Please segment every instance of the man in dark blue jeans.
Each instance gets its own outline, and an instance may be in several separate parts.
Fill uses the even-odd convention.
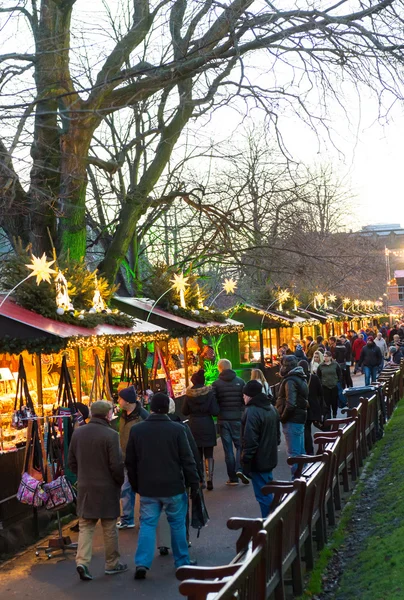
[[[232,365],[230,361],[226,359],[222,359],[218,361],[219,378],[213,384],[220,410],[218,417],[219,430],[225,454],[225,460],[229,479],[225,484],[233,486],[238,484],[237,471],[241,470],[240,457],[241,451],[240,447],[241,421],[244,407],[243,390],[245,383],[232,369]],[[234,453],[233,445],[236,450],[236,457]],[[245,483],[249,483],[247,479]]]
[[[383,361],[383,357],[380,348],[375,344],[373,336],[368,336],[366,345],[362,349],[358,364],[363,370],[365,377],[365,385],[367,386],[376,381],[379,370],[379,368]]]

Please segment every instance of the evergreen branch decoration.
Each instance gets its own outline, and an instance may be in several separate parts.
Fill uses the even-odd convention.
[[[68,291],[75,311],[65,311],[63,315],[56,312],[56,287],[54,281],[49,282],[40,281],[38,285],[33,277],[27,278],[27,262],[31,261],[30,247],[24,249],[19,243],[15,253],[2,263],[0,274],[1,288],[7,291],[13,290],[13,296],[16,303],[25,308],[43,316],[57,321],[89,328],[93,328],[101,324],[130,328],[134,326],[134,320],[128,315],[115,311],[108,310],[97,313],[91,311],[94,294],[97,288],[106,305],[117,289],[117,286],[109,287],[107,281],[102,277],[96,278],[96,272],[91,272],[87,269],[84,260],[74,261],[68,257],[58,261],[58,267],[68,281]],[[23,282],[14,291],[13,289],[19,282]]]

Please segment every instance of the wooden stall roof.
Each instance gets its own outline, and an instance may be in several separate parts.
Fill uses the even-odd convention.
[[[207,334],[236,332],[243,329],[243,323],[229,318],[224,322],[211,321],[206,323],[197,322],[197,314],[194,320],[173,314],[156,306],[153,308],[153,312],[149,315],[155,301],[145,298],[122,297],[116,296],[113,299],[113,305],[120,310],[134,316],[139,316],[146,320],[149,316],[150,321],[167,329],[172,331],[179,330],[183,330],[185,335],[189,335],[193,333],[200,335]]]

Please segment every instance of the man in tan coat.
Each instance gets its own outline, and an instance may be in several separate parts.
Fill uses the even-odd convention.
[[[101,520],[104,538],[105,556],[105,574],[109,575],[121,573],[127,570],[127,565],[121,564],[118,543],[117,519],[120,513],[120,490],[124,480],[124,467],[118,433],[110,427],[110,421],[112,417],[112,406],[109,402],[97,401],[91,405],[91,420],[86,426],[78,429],[73,434],[69,450],[68,465],[72,472],[77,474],[78,489],[77,506],[77,513],[79,517],[79,530],[78,549],[76,557],[77,572],[83,581],[92,579],[89,569],[92,555],[92,541],[97,520]]]

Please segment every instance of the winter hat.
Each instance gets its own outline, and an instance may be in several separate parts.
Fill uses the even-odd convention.
[[[136,403],[137,399],[137,395],[135,387],[132,385],[130,386],[122,389],[118,392],[118,396],[122,398],[126,402],[131,404]]]
[[[296,346],[296,350],[302,350],[303,348],[301,344],[297,344]]]
[[[251,380],[244,386],[243,390],[243,394],[251,398],[258,395],[258,394],[262,393],[263,386],[262,385],[260,381],[256,380]]]
[[[374,342],[374,337],[372,336],[368,336],[367,341]]]
[[[282,360],[282,364],[285,369],[285,370],[289,371],[297,367],[298,365],[298,360],[296,356],[294,355],[285,355]]]
[[[299,360],[298,366],[302,367],[304,372],[307,378],[308,376],[309,378],[309,366],[307,361],[305,360],[301,360],[300,362]]]
[[[98,417],[105,418],[113,407],[111,403],[103,400],[99,400],[97,401],[92,403],[90,410],[91,410],[91,416],[94,417]]]
[[[205,373],[203,369],[201,369],[199,370],[191,376],[191,382],[195,385],[204,385],[205,381]]]
[[[118,396],[128,403],[132,404],[136,403],[137,399],[137,395],[135,387],[132,384],[130,387],[124,388],[118,392]]]
[[[160,392],[153,394],[151,399],[150,408],[153,413],[164,414],[168,414],[169,410],[170,403],[170,399],[165,393]]]
[[[398,348],[394,347],[396,346],[391,346],[389,349],[389,353],[392,354],[396,353],[397,350],[398,352]]]
[[[87,420],[89,416],[89,407],[83,403],[79,402],[76,402],[76,405],[77,409],[81,414],[84,420]]]

